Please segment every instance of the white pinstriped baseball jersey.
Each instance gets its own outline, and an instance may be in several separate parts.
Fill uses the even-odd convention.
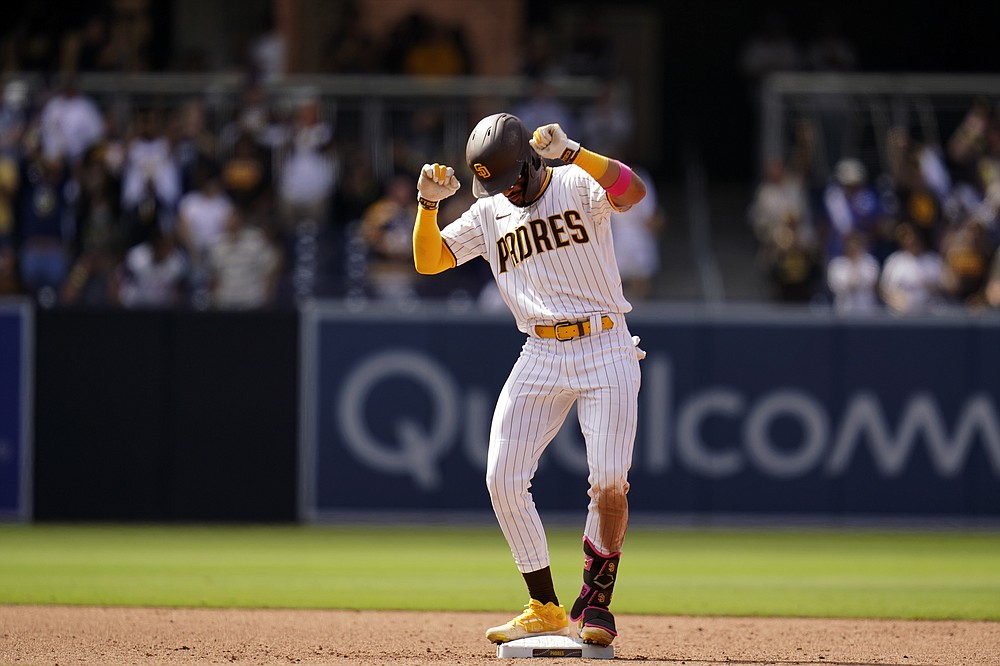
[[[637,397],[641,379],[635,350],[624,316],[632,307],[624,297],[614,253],[610,222],[613,207],[604,188],[582,169],[574,165],[547,169],[540,195],[530,206],[516,207],[502,194],[480,200],[441,233],[459,265],[481,255],[489,262],[499,288],[520,329],[529,336],[499,396],[492,421],[487,466],[487,483],[496,515],[519,570],[526,573],[549,566],[547,539],[529,489],[542,453],[561,427],[574,404],[587,447],[590,504],[583,534],[603,552],[619,551],[628,522],[626,495],[637,420]],[[565,341],[539,338],[534,335],[533,325],[590,319],[592,334]],[[611,315],[615,328],[601,331],[599,316]]]
[[[500,292],[522,332],[529,333],[533,325],[584,319],[593,314],[630,312],[631,306],[624,296],[614,253],[610,221],[613,208],[604,189],[581,168],[570,165],[549,169],[539,197],[531,205],[522,208],[512,204],[502,194],[479,200],[457,220],[442,230],[442,236],[459,265],[481,255],[489,262]]]

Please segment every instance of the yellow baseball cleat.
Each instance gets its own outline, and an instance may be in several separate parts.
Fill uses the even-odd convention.
[[[539,601],[531,599],[523,612],[507,623],[487,630],[486,636],[489,641],[500,644],[532,636],[559,635],[570,636],[571,632],[564,607],[550,602],[543,605]]]

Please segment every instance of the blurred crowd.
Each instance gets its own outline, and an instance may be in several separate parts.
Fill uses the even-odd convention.
[[[306,297],[347,295],[366,298],[411,298],[419,296],[410,253],[410,232],[415,212],[414,148],[410,146],[386,182],[377,181],[369,159],[342,147],[320,100],[311,96],[271,103],[258,83],[249,83],[231,118],[211,124],[205,100],[196,98],[121,111],[100,105],[69,77],[50,89],[30,94],[23,82],[9,82],[0,105],[0,294],[28,294],[44,306],[65,305],[141,307],[254,308],[299,304]],[[462,274],[448,286],[457,290],[471,276]]]
[[[195,100],[173,109],[158,106],[136,109],[126,117],[100,106],[69,77],[48,90],[32,94],[24,83],[14,80],[6,85],[0,108],[0,294],[29,294],[45,307],[60,304],[119,305],[128,307],[209,306],[240,308],[258,307],[274,302],[285,259],[281,245],[283,232],[270,215],[274,191],[264,147],[237,125],[228,128],[228,137],[213,135],[205,129],[203,107]],[[303,107],[284,139],[322,162],[323,134]],[[285,192],[282,199],[291,205],[296,192]],[[330,180],[329,173],[318,171],[316,178]]]
[[[959,308],[976,310],[1000,307],[1000,105],[987,99],[972,100],[952,132],[941,128],[941,122],[914,122],[858,129],[857,111],[846,94],[825,94],[812,97],[812,112],[792,119],[787,154],[766,156],[747,216],[758,243],[758,263],[777,301],[828,305],[840,312],[928,313]],[[768,14],[744,47],[739,62],[758,110],[762,80],[775,72],[849,72],[862,69],[857,47],[842,33],[835,8],[830,10],[809,36],[793,35],[782,15]]]
[[[769,159],[747,215],[759,242],[759,262],[773,289],[774,298],[783,302],[826,303],[843,313],[885,310],[895,313],[930,313],[962,307],[975,310],[1000,307],[1000,126],[1000,107],[977,99],[954,132],[939,145],[907,127],[891,126],[886,133],[884,162],[851,155],[839,156],[825,182],[814,178],[816,125],[804,119],[797,123],[795,145],[789,156]]]
[[[271,25],[246,45],[245,87],[227,116],[209,96],[154,96],[147,102],[135,97],[124,108],[115,97],[89,95],[76,75],[43,76],[30,81],[10,71],[0,101],[0,295],[27,294],[43,306],[175,307],[240,309],[295,306],[312,297],[391,300],[406,306],[424,298],[460,300],[500,308],[485,262],[473,262],[432,281],[413,271],[410,238],[416,209],[415,181],[422,163],[462,158],[443,154],[443,110],[435,105],[390,111],[391,137],[374,137],[339,117],[336,101],[306,92],[293,99],[269,97],[267,85],[285,72],[284,49]],[[610,57],[599,36],[591,35],[586,48],[570,49],[559,59],[539,48],[527,50],[522,70],[532,83],[529,91],[509,109],[531,126],[557,121],[586,146],[627,159],[634,138],[632,113],[621,85],[609,81],[592,101],[571,106],[556,97],[551,82],[554,76],[576,73]],[[326,58],[328,72],[455,75],[474,68],[460,30],[417,13],[404,17],[380,43],[351,26],[358,16],[346,13],[342,38],[332,39]],[[626,289],[634,299],[648,298],[659,263],[657,236],[664,221],[654,190],[645,205],[620,216],[616,231]],[[142,60],[128,64],[120,58],[118,31],[88,19],[73,41],[74,72],[146,70]],[[46,72],[65,57],[27,57],[22,34],[15,30],[5,47],[5,64]],[[472,203],[471,187],[465,187],[443,207],[442,222],[452,221]],[[389,141],[390,169],[374,169],[370,140]]]

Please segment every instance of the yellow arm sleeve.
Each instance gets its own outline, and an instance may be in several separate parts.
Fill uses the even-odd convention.
[[[610,165],[610,160],[604,156],[593,152],[581,147],[572,163],[580,167],[599,182],[606,176]],[[616,172],[613,176],[618,177]]]
[[[418,206],[413,233],[413,250],[415,267],[418,273],[425,274],[436,274],[456,266],[456,261],[454,256],[443,240],[437,222],[437,209],[426,209]]]

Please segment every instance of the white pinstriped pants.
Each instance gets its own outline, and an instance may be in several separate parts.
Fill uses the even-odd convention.
[[[622,316],[616,316],[615,328],[568,341],[528,338],[499,396],[491,427],[486,480],[495,514],[520,572],[534,571],[550,565],[546,535],[529,489],[542,453],[561,428],[574,401],[586,445],[589,474],[589,503],[584,533],[602,553],[620,551],[628,521],[626,495],[636,429],[640,372],[635,348]]]

